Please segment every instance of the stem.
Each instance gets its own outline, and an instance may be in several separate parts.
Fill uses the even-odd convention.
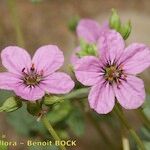
[[[150,121],[144,113],[142,109],[143,108],[139,108],[137,111],[138,115],[139,114],[142,121],[145,127],[150,131]]]
[[[135,131],[130,125],[127,120],[123,113],[117,105],[115,107],[115,112],[117,115],[119,119],[124,125],[126,128],[130,133],[132,137],[135,141],[138,146],[141,150],[146,150],[144,145]]]
[[[44,102],[44,104],[47,105],[51,105],[52,98],[54,100],[55,98],[55,102],[59,102],[65,100],[67,100],[80,99],[87,98],[88,97],[89,89],[90,88],[80,88],[82,89],[78,89],[71,92],[70,93],[63,96],[58,96],[60,97],[56,96],[52,97],[50,95],[50,98],[46,99],[45,97]]]
[[[123,150],[130,150],[130,147],[128,137],[127,139],[124,135],[122,138],[122,140]]]
[[[7,0],[7,4],[10,12],[12,22],[16,33],[17,43],[19,46],[24,47],[25,45],[24,38],[23,40],[23,35],[21,30],[20,23],[18,15],[20,13],[17,12],[16,1],[14,0]]]
[[[42,119],[42,121],[45,126],[56,142],[57,141],[61,141],[61,140],[53,128],[46,116],[43,116]],[[66,150],[66,148],[62,145],[60,143],[59,148],[60,146],[60,150]]]

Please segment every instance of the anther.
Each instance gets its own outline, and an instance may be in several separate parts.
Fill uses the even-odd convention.
[[[35,67],[33,63],[30,69],[32,71],[36,70],[35,69]]]

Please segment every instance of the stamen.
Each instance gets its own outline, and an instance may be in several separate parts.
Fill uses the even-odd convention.
[[[35,67],[33,63],[32,66],[30,69],[32,71],[36,70],[35,69]]]

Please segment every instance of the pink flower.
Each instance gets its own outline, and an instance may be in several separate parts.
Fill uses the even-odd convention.
[[[32,61],[30,55],[23,49],[19,47],[13,46],[6,47],[1,53],[1,57],[3,66],[9,71],[7,72],[0,73],[0,88],[3,89],[12,90],[19,96],[26,100],[33,101],[37,100],[41,98],[45,95],[45,91],[46,92],[54,94],[64,94],[70,92],[74,86],[74,83],[68,75],[64,73],[60,72],[54,72],[57,70],[63,65],[64,59],[63,53],[61,52],[57,46],[53,45],[47,45],[39,48],[36,52],[32,59]]]
[[[140,73],[150,66],[150,49],[143,44],[134,43],[125,48],[124,40],[122,38],[120,34],[112,30],[106,34],[102,37],[100,37],[98,41],[101,53],[100,58],[92,56],[87,56],[82,58],[76,63],[75,68],[75,74],[77,79],[83,84],[87,86],[92,86],[89,94],[88,99],[90,107],[100,114],[106,114],[110,112],[113,108],[115,104],[115,99],[126,109],[135,109],[139,107],[143,104],[145,97],[145,93],[143,81],[137,77],[135,75]]]
[[[106,33],[109,29],[109,26],[107,22],[104,22],[104,23],[101,28],[100,25],[95,21],[91,19],[82,19],[77,26],[77,36],[81,39],[85,40],[86,42],[92,44],[96,44],[97,46],[97,42],[100,36],[101,36]],[[79,60],[79,57],[75,54],[81,50],[81,48],[79,47],[77,47],[74,52],[71,58],[71,63],[74,64]]]

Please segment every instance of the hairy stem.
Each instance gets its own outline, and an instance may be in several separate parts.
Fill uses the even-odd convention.
[[[141,150],[146,150],[144,145],[139,137],[133,128],[131,127],[126,118],[124,115],[124,113],[120,110],[119,106],[116,105],[115,108],[115,112],[117,115],[121,123],[123,123],[126,128],[129,132],[136,143]]]
[[[61,141],[61,140],[53,128],[46,116],[43,116],[42,119],[42,121],[45,126],[56,142],[57,141]],[[60,144],[59,148],[60,146],[60,150],[66,150],[66,148],[62,145]]]
[[[17,44],[22,47],[25,47],[25,43],[23,37],[22,31],[21,30],[20,23],[17,10],[16,4],[16,0],[7,0],[8,7],[10,12],[11,19],[16,33]]]

